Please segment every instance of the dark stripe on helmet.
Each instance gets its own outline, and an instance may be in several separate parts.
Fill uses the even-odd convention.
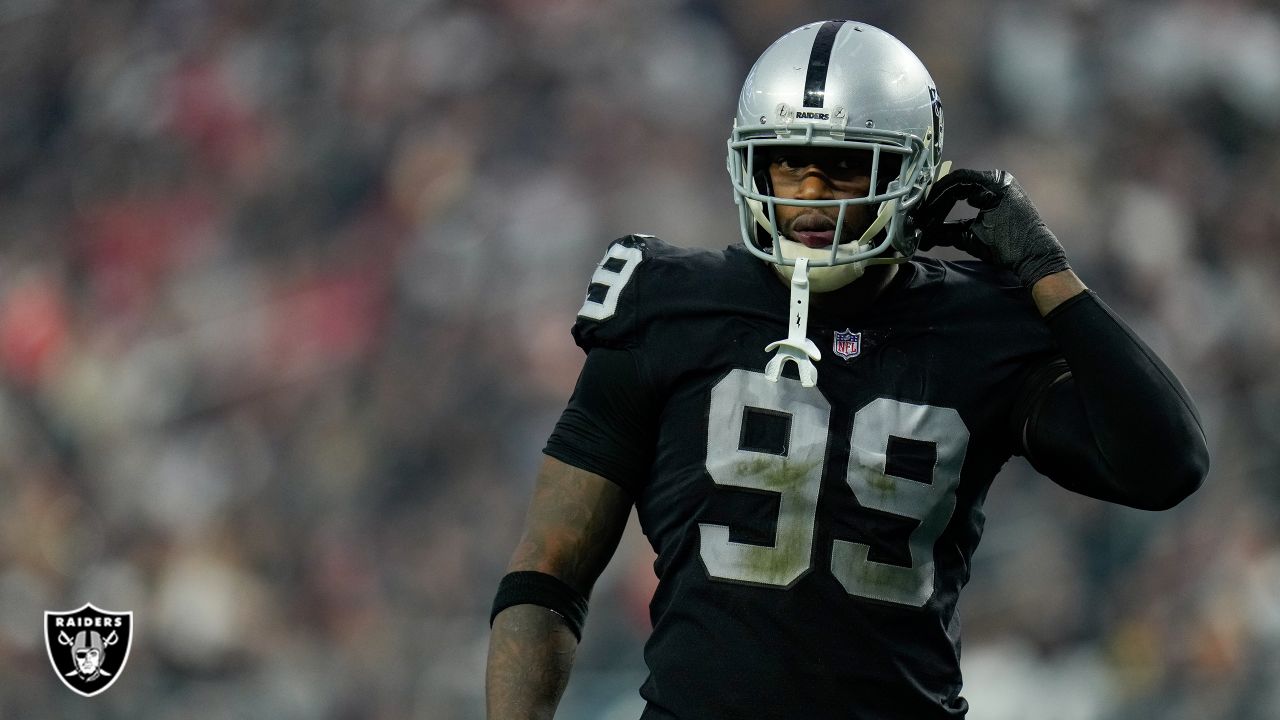
[[[825,21],[816,35],[809,60],[807,72],[803,107],[822,107],[824,103],[825,89],[829,62],[835,39],[845,20]]]

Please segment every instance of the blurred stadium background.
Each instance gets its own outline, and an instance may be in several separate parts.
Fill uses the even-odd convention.
[[[1011,168],[1036,200],[1082,276],[1131,321],[1188,384],[1205,418],[1215,461],[1208,486],[1173,512],[1150,515],[1071,496],[1014,461],[992,487],[987,530],[964,601],[966,690],[975,720],[1280,719],[1280,282],[1280,9],[1249,0],[908,3],[775,0],[363,0],[0,0],[0,718],[243,718],[364,720],[481,718],[488,603],[518,534],[540,449],[583,360],[567,333],[592,267],[610,238],[642,230],[681,244],[721,247],[737,240],[722,155],[737,90],[753,58],[778,34],[808,20],[853,16],[894,32],[922,57],[937,79],[947,115],[946,155],[962,166]],[[636,718],[652,571],[644,537],[631,532],[599,587],[562,718]],[[120,683],[92,701],[70,694],[51,673],[41,636],[42,613],[86,603],[137,614],[135,645]]]

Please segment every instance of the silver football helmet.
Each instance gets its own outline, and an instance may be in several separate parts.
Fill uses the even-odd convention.
[[[923,64],[906,46],[886,32],[861,22],[837,20],[807,24],[777,39],[758,59],[743,84],[728,148],[727,164],[733,187],[743,242],[755,256],[775,264],[780,273],[789,278],[797,257],[808,257],[809,280],[814,291],[837,289],[861,275],[865,265],[901,262],[914,253],[919,239],[906,229],[906,218],[942,172],[943,114],[936,86]],[[769,173],[769,153],[779,151],[779,146],[867,150],[870,154],[870,188],[866,196],[829,200],[805,200],[774,196]],[[783,236],[778,230],[776,208],[781,205],[838,208],[834,239],[829,247],[812,248]],[[855,205],[876,205],[876,218],[858,238],[844,226],[848,208]],[[901,254],[897,257],[886,251],[892,246]]]

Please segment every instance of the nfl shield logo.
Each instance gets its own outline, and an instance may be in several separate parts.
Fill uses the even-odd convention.
[[[117,680],[127,661],[131,645],[132,623],[132,612],[114,612],[102,610],[87,603],[77,610],[62,612],[46,611],[44,627],[47,652],[55,672],[69,689],[85,697],[92,697],[104,691]]]
[[[834,335],[833,350],[835,354],[846,360],[856,357],[860,354],[861,346],[861,332],[851,332],[848,328],[844,331],[837,331]]]

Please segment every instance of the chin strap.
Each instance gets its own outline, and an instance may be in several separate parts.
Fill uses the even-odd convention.
[[[817,381],[817,369],[813,363],[820,360],[821,356],[816,344],[807,337],[807,323],[809,299],[808,258],[796,258],[791,280],[790,306],[788,338],[770,343],[765,349],[765,353],[777,351],[767,365],[764,373],[770,381],[777,382],[788,359],[795,363],[798,369],[801,383],[804,387],[814,387]]]

